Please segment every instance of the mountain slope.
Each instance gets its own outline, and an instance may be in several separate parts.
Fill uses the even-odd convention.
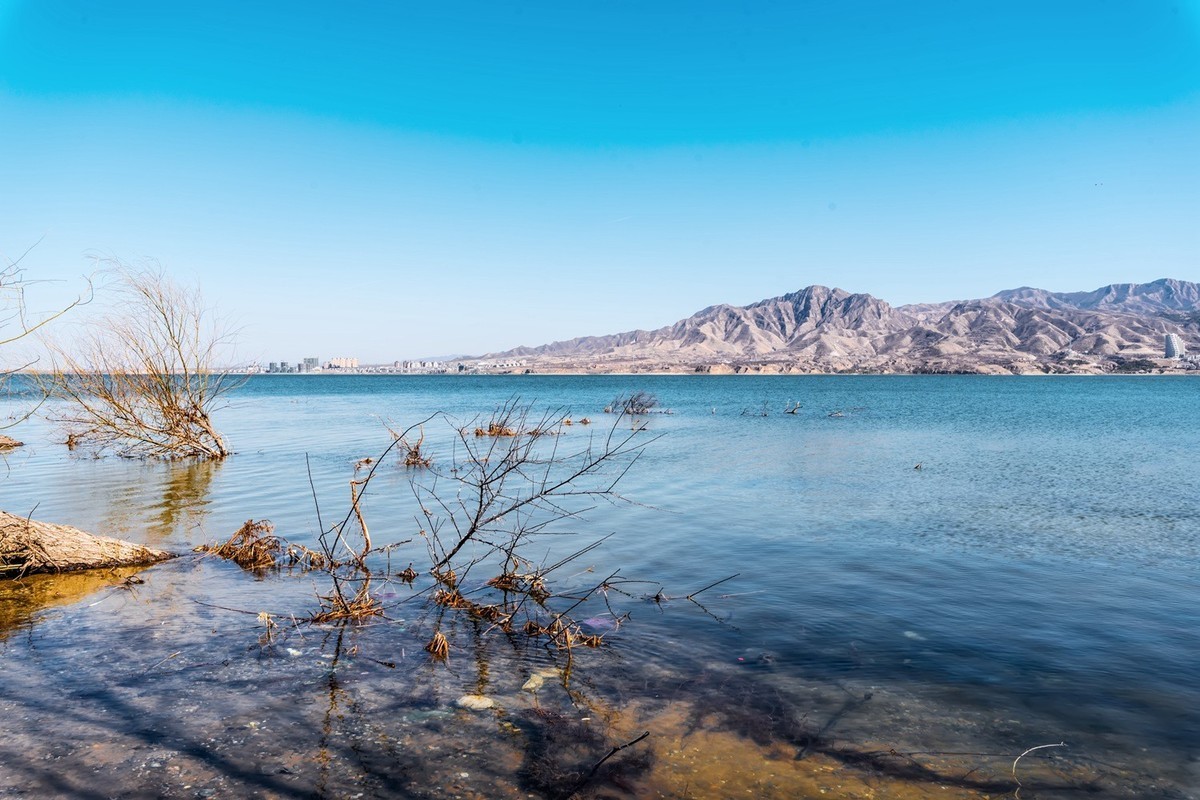
[[[1027,287],[999,292],[993,297],[1013,304],[1039,308],[1096,310],[1127,314],[1154,315],[1175,312],[1194,312],[1200,309],[1200,284],[1164,278],[1145,284],[1112,284],[1090,292],[1054,293]]]
[[[1200,284],[1162,278],[1148,284],[1114,284],[1090,292],[1054,293],[1028,287],[1004,291],[986,299],[895,307],[872,296],[817,285],[745,306],[715,305],[664,328],[578,338],[536,347],[522,347],[483,358],[507,359],[520,358],[548,367],[581,368],[603,364],[608,368],[771,368],[777,371],[1100,371],[1119,358],[1161,356],[1164,334],[1178,333],[1190,352],[1200,351]]]

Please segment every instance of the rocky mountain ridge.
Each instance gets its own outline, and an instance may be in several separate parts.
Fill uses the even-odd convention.
[[[1189,352],[1200,352],[1200,284],[1164,278],[1145,284],[1114,284],[1088,292],[1058,293],[1027,287],[1003,291],[984,299],[894,307],[870,295],[817,285],[745,306],[715,305],[663,328],[577,338],[536,347],[523,347],[483,357],[482,362],[510,363],[517,359],[534,368],[574,371],[835,372],[977,372],[990,373],[1103,372],[1121,368],[1134,360],[1162,358],[1165,334],[1176,333]]]

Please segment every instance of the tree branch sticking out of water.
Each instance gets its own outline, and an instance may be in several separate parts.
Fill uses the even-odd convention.
[[[506,555],[507,567],[518,568],[511,557],[523,542],[550,525],[582,513],[585,509],[564,507],[564,502],[620,499],[615,486],[648,442],[635,443],[636,431],[618,435],[615,425],[604,437],[589,437],[585,447],[565,452],[560,445],[564,416],[550,411],[533,421],[530,409],[513,400],[498,408],[486,429],[522,432],[526,435],[474,437],[459,428],[457,440],[465,454],[453,473],[435,473],[435,477],[456,483],[456,499],[451,503],[444,502],[435,481],[429,484],[414,483],[414,491],[423,510],[435,505],[442,514],[426,514],[431,523],[428,538],[433,573],[450,566],[468,544],[480,542]],[[618,460],[628,462],[614,480],[586,486],[581,484]]]
[[[612,609],[608,593],[630,583],[615,570],[594,584],[562,590],[552,582],[558,572],[596,549],[608,536],[591,541],[565,555],[532,557],[527,552],[539,536],[572,534],[561,525],[578,519],[601,501],[626,502],[616,487],[654,437],[646,437],[644,425],[622,432],[617,421],[608,431],[592,431],[577,445],[568,440],[561,408],[534,418],[530,407],[510,399],[487,418],[460,425],[440,411],[400,432],[390,428],[392,441],[378,458],[359,461],[350,482],[351,502],[342,519],[321,529],[318,552],[283,541],[276,549],[278,563],[327,573],[332,584],[327,594],[318,593],[319,609],[305,619],[310,623],[340,623],[386,617],[387,608],[372,593],[372,582],[407,586],[410,600],[420,597],[435,617],[426,649],[434,660],[447,660],[453,643],[442,628],[447,615],[470,619],[482,634],[497,630],[514,642],[521,637],[565,652],[569,668],[573,646],[601,647],[606,630],[615,630],[627,616]],[[369,510],[365,503],[375,477],[393,449],[409,450],[410,435],[441,417],[452,433],[450,458],[442,455],[429,467],[411,472],[408,486],[417,505],[417,536],[378,547],[367,530]],[[424,542],[427,582],[411,566],[393,573],[392,557],[418,540]],[[601,621],[581,622],[584,607],[603,606],[607,613]],[[511,431],[511,435],[474,436],[475,429]],[[571,578],[591,572],[591,566]]]
[[[574,447],[565,439],[565,416],[559,408],[534,418],[530,407],[510,399],[486,419],[460,425],[439,412],[400,432],[390,427],[392,442],[376,459],[362,461],[357,469],[370,466],[365,475],[352,477],[350,507],[339,521],[321,530],[318,553],[292,545],[283,547],[293,564],[327,571],[333,584],[328,594],[319,595],[320,609],[309,618],[313,623],[378,616],[384,608],[371,594],[372,580],[394,580],[412,587],[413,596],[424,595],[432,608],[463,613],[507,634],[522,633],[568,651],[573,645],[600,646],[603,636],[585,631],[573,614],[590,601],[607,603],[607,592],[625,582],[616,571],[594,585],[565,595],[551,586],[552,575],[596,548],[606,537],[593,541],[554,561],[530,558],[525,552],[538,535],[567,533],[560,524],[577,519],[601,501],[622,502],[617,485],[652,439],[643,435],[644,427],[622,432],[615,423],[607,432],[596,431]],[[373,481],[393,448],[411,452],[411,432],[422,431],[437,418],[444,419],[452,432],[453,456],[411,473],[409,487],[419,510],[416,519],[432,583],[425,587],[412,586],[419,574],[411,567],[394,574],[390,567],[392,554],[415,539],[378,547],[368,532],[365,502]],[[435,659],[445,659],[450,646],[437,623],[428,650]],[[474,436],[475,429],[511,431],[512,435]],[[466,588],[467,575],[482,572],[473,588]],[[614,629],[621,618],[613,612]]]
[[[223,458],[231,453],[225,439],[214,427],[210,415],[224,395],[237,385],[228,371],[215,366],[221,350],[232,341],[230,333],[205,304],[199,290],[180,287],[156,268],[136,270],[116,261],[110,262],[122,306],[82,330],[70,346],[46,339],[53,369],[45,389],[68,404],[54,417],[68,429],[68,444],[83,443],[127,457],[154,458]]]
[[[658,405],[658,399],[654,394],[643,391],[638,391],[628,394],[618,394],[605,409],[605,413],[615,413],[621,415],[644,416],[652,412]]]

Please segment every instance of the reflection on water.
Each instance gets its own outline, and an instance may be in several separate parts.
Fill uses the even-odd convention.
[[[167,472],[159,500],[149,506],[154,513],[150,530],[156,541],[168,538],[182,525],[198,525],[209,502],[207,495],[216,472],[225,462],[212,461],[191,462],[169,462],[163,465]]]
[[[135,472],[116,486],[105,486],[102,491],[111,492],[111,497],[95,499],[105,511],[101,519],[101,529],[127,534],[131,532],[145,536],[147,545],[157,546],[180,532],[200,525],[210,501],[208,496],[214,477],[225,462],[209,461],[191,462],[168,461],[133,464]]]
[[[138,584],[134,578],[147,567],[126,567],[77,573],[28,575],[18,579],[0,580],[0,640],[22,626],[30,626],[39,613],[47,609],[69,605],[88,598],[101,603],[106,597],[103,592],[127,591]],[[99,599],[91,598],[97,594]]]
[[[1200,413],[1194,382],[928,379],[676,379],[348,380],[252,381],[224,421],[240,453],[220,466],[71,460],[31,426],[20,466],[0,483],[0,508],[37,508],[40,517],[187,552],[196,543],[225,539],[247,519],[270,517],[283,537],[311,545],[318,531],[307,469],[326,514],[343,512],[354,462],[387,446],[376,416],[409,422],[438,407],[468,418],[518,392],[591,415],[619,392],[649,387],[677,414],[652,419],[652,433],[665,433],[629,474],[622,490],[641,505],[599,506],[575,526],[591,539],[615,532],[588,560],[579,588],[616,568],[675,601],[647,602],[638,590],[612,598],[615,613],[632,615],[600,651],[578,650],[573,661],[459,615],[412,600],[394,586],[374,586],[387,614],[364,625],[295,626],[329,588],[311,574],[282,571],[254,577],[225,562],[189,555],[139,573],[148,583],[118,590],[106,575],[83,601],[0,603],[21,634],[0,641],[0,787],[33,796],[520,797],[725,797],[1012,797],[1012,760],[1033,746],[1066,741],[1068,747],[1032,753],[1018,764],[1023,798],[1114,797],[1195,798],[1200,781],[1200,616],[1196,605],[1200,475],[1193,466],[1200,432],[1171,421]],[[373,534],[381,543],[414,538],[418,529],[403,467],[388,463],[364,503]],[[437,626],[452,640],[449,664],[432,665],[422,647]],[[429,453],[445,463],[453,439],[427,426]],[[784,409],[800,396],[802,414],[741,417],[742,408]],[[705,612],[680,598],[736,571],[740,577],[701,594]],[[463,695],[483,695],[494,704],[478,712],[459,706]],[[580,546],[566,537],[546,539],[547,554]],[[263,610],[281,623],[270,641],[263,641]],[[422,554],[397,550],[394,566]],[[575,428],[563,446],[590,435]]]

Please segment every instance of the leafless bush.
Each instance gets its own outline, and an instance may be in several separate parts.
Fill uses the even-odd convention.
[[[432,457],[425,454],[422,448],[425,438],[423,425],[418,427],[418,437],[414,442],[410,442],[406,434],[397,432],[391,425],[384,423],[392,437],[393,441],[399,444],[404,466],[408,468],[429,468],[432,464]],[[363,460],[369,463],[370,459]]]
[[[502,631],[540,637],[558,647],[599,646],[602,637],[585,632],[572,614],[588,600],[603,601],[605,590],[622,582],[613,574],[580,595],[560,596],[551,584],[552,574],[595,548],[601,541],[593,541],[551,564],[532,557],[525,551],[543,533],[563,533],[559,524],[576,519],[599,501],[620,501],[615,487],[649,441],[640,436],[643,427],[627,432],[599,431],[568,449],[561,436],[565,415],[551,411],[535,418],[530,408],[514,400],[502,405],[489,418],[461,426],[440,413],[401,432],[393,431],[391,448],[407,449],[410,434],[431,422],[442,417],[454,437],[454,456],[447,465],[433,465],[412,475],[409,485],[420,511],[416,519],[418,537],[376,549],[368,531],[362,500],[389,451],[384,451],[364,477],[351,479],[351,509],[318,537],[322,553],[327,556],[333,585],[312,622],[361,617],[381,607],[368,593],[373,574],[411,584],[419,575],[411,566],[395,575],[379,566],[380,557],[410,542],[422,541],[433,589],[414,587],[436,609],[466,614]],[[435,635],[427,649],[436,660],[448,656],[449,640]],[[463,589],[469,574],[476,589]]]
[[[215,365],[231,336],[204,303],[198,290],[180,287],[156,269],[135,270],[114,262],[120,308],[87,326],[70,345],[47,340],[53,368],[47,387],[51,394],[68,402],[54,417],[67,428],[70,442],[87,444],[128,457],[173,458],[192,457],[221,459],[231,452],[210,416],[222,397],[238,383],[227,371]]]
[[[605,409],[606,413],[613,413],[627,415],[645,415],[651,413],[658,405],[658,400],[656,396],[643,390],[627,394],[621,394],[616,396]]]

